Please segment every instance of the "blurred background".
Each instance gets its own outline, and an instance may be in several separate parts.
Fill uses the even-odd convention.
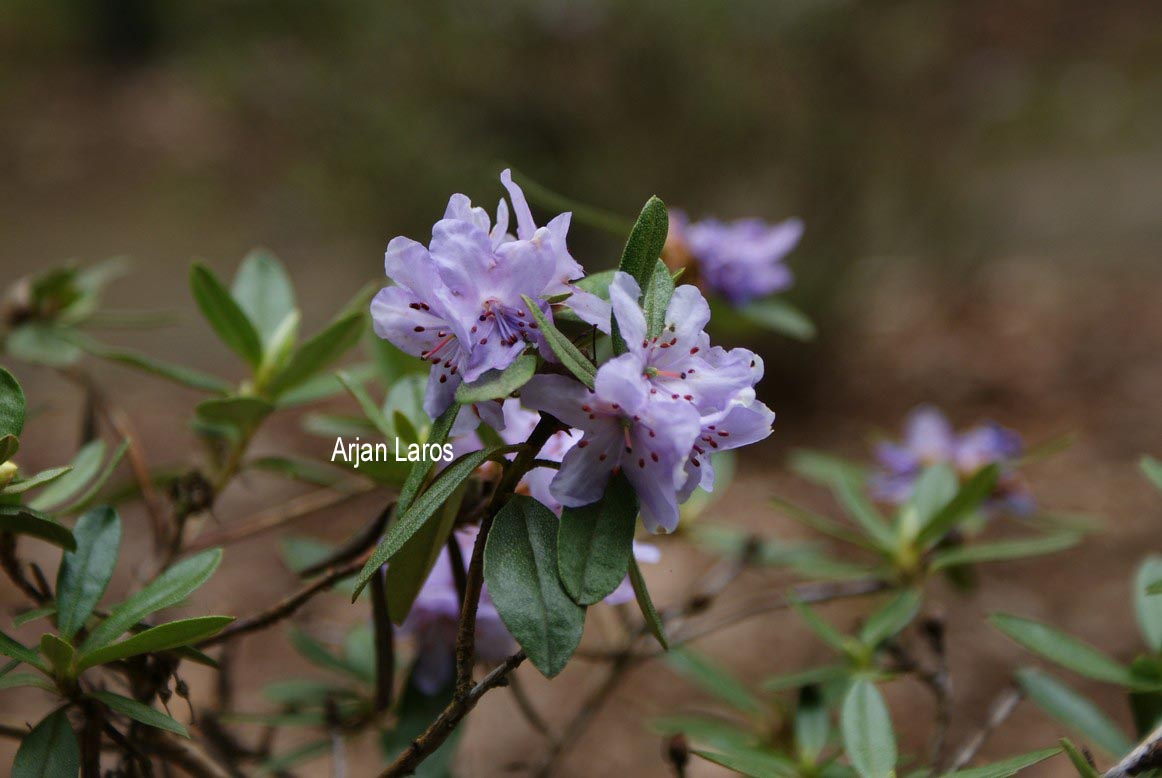
[[[1158,545],[1162,507],[1133,467],[1138,455],[1162,448],[1162,5],[1131,0],[984,0],[980,2],[796,0],[721,3],[534,0],[435,0],[426,3],[180,0],[8,0],[0,6],[0,257],[4,282],[62,261],[131,256],[136,271],[108,293],[112,306],[178,310],[187,325],[110,339],[211,370],[237,370],[192,311],[185,268],[197,256],[226,276],[252,246],[267,246],[285,260],[299,289],[309,332],[365,282],[382,276],[382,249],[395,234],[424,240],[452,191],[491,207],[501,193],[495,177],[505,164],[562,194],[631,217],[652,192],[695,216],[803,218],[807,234],[789,260],[798,280],[788,296],[819,324],[819,338],[808,344],[754,336],[769,365],[761,394],[780,416],[773,439],[744,463],[738,486],[714,510],[723,521],[774,536],[796,537],[765,500],[776,491],[826,509],[826,498],[788,476],[781,464],[787,450],[808,445],[866,458],[869,430],[894,431],[909,407],[937,403],[961,426],[989,416],[1018,429],[1032,442],[1075,432],[1074,447],[1029,472],[1039,502],[1105,518],[1105,534],[1067,555],[994,567],[977,594],[932,603],[949,618],[957,692],[953,741],[973,729],[1012,668],[1028,657],[976,624],[981,614],[997,607],[1052,621],[1125,659],[1138,648],[1128,597],[1130,574],[1143,552]],[[634,674],[566,762],[561,774],[590,775],[594,751],[618,773],[666,774],[643,717],[701,699],[662,668]],[[736,628],[701,646],[751,678],[805,665],[816,651],[800,626],[786,616]],[[99,373],[134,412],[148,451],[169,462],[188,458],[185,418],[193,396],[102,366]],[[213,587],[227,613],[273,599],[290,584],[270,539],[235,548]],[[79,395],[47,371],[19,371],[42,416],[29,427],[38,466],[54,465],[71,453]],[[466,776],[503,773],[534,737],[497,698],[472,721],[461,761]],[[984,751],[997,756],[1054,742],[1059,730],[1028,709]],[[622,240],[574,221],[572,252],[590,270],[614,266]],[[707,562],[676,547],[648,576],[662,601]],[[528,676],[537,700],[552,712],[590,681],[582,664],[551,685]],[[922,743],[927,709],[914,693],[897,713],[905,742]],[[224,519],[259,507],[286,488],[262,483],[221,509]],[[341,515],[303,523],[304,531],[339,537],[363,522]],[[259,446],[320,446],[291,425],[268,432]],[[1129,714],[1108,689],[1085,685],[1124,724]],[[253,564],[270,564],[271,576],[256,582]],[[316,610],[312,618],[345,620],[355,616]],[[252,640],[248,659],[261,665],[260,646]]]

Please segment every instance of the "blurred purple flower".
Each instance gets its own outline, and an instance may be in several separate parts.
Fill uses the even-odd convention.
[[[416,657],[413,672],[413,679],[418,690],[431,696],[446,687],[454,675],[456,630],[460,612],[459,596],[454,580],[448,551],[444,548],[420,591],[401,629],[415,640]],[[485,589],[481,596],[476,625],[476,649],[478,660],[498,663],[515,650],[515,642],[505,627]],[[470,557],[477,533],[476,527],[458,530],[455,536],[466,559]]]
[[[724,222],[713,218],[690,223],[682,211],[672,210],[670,214],[670,233],[666,241],[694,259],[699,274],[710,288],[735,306],[788,288],[793,283],[793,276],[782,260],[798,244],[803,232],[803,223],[797,219],[789,219],[773,225],[753,218]]]
[[[546,227],[537,228],[521,191],[504,170],[502,181],[509,190],[518,224],[516,238],[508,233],[509,210],[503,199],[498,206],[495,226],[491,226],[488,214],[460,193],[451,196],[443,218],[434,225],[428,248],[403,236],[392,239],[385,254],[385,270],[394,285],[381,290],[370,304],[374,331],[401,349],[432,363],[424,405],[425,411],[434,418],[451,404],[458,383],[475,380],[488,370],[506,368],[531,342],[549,355],[521,296],[535,299],[574,291],[569,282],[583,276],[583,271],[566,250],[565,241],[570,219],[569,213],[555,217]],[[577,315],[608,322],[608,311],[598,299],[596,307],[585,293],[574,292]],[[549,314],[548,303],[541,306]]]
[[[1014,476],[1013,467],[1024,449],[1019,433],[992,422],[986,422],[957,434],[943,413],[931,406],[921,406],[911,411],[905,422],[903,439],[899,442],[883,442],[876,445],[875,454],[881,468],[871,479],[872,489],[877,498],[892,503],[901,504],[910,497],[916,480],[925,467],[938,463],[947,463],[963,480],[989,464],[998,463],[1001,467],[1001,475],[993,501],[994,505],[1018,514],[1029,513],[1033,508],[1031,497]]]

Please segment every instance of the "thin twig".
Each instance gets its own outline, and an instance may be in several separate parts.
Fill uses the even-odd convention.
[[[1152,732],[1135,748],[1115,766],[1103,774],[1102,778],[1128,778],[1146,773],[1151,770],[1162,767],[1162,725]]]
[[[491,671],[478,683],[471,687],[467,694],[454,697],[437,718],[380,774],[380,778],[395,778],[412,774],[418,765],[441,745],[463,719],[489,690],[506,683],[509,675],[527,656],[520,650]]]
[[[274,605],[249,617],[235,621],[218,634],[199,644],[198,648],[205,648],[238,637],[238,636],[266,628],[290,616],[316,595],[329,589],[333,584],[358,572],[365,562],[365,558],[361,557],[329,570],[326,574],[283,599]]]
[[[941,772],[954,772],[964,767],[970,763],[984,745],[988,738],[1012,713],[1023,698],[1023,693],[1017,685],[1009,685],[996,697],[990,706],[985,723],[960,749],[950,763],[946,771]]]

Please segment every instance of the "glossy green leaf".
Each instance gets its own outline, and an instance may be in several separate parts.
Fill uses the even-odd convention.
[[[918,613],[923,600],[922,592],[917,589],[904,589],[892,596],[887,602],[868,617],[859,633],[859,640],[867,646],[873,648],[893,637],[909,625]]]
[[[1059,552],[1074,546],[1081,540],[1082,535],[1075,533],[1059,533],[1042,537],[1007,541],[979,543],[935,552],[930,559],[930,568],[935,571],[961,565],[1023,558]]]
[[[185,737],[190,737],[186,728],[168,715],[134,699],[106,691],[93,691],[88,696],[100,702],[111,710],[148,726],[170,732]]]
[[[553,677],[563,669],[579,643],[586,611],[572,600],[561,585],[557,568],[557,539],[558,519],[550,510],[532,498],[518,495],[513,497],[497,514],[486,541],[484,563],[484,578],[491,597],[503,622],[525,651],[533,664],[547,677]]]
[[[852,765],[862,778],[894,778],[897,758],[897,748],[889,712],[875,684],[866,679],[857,679],[852,684],[843,701],[840,719],[845,752]]]
[[[72,532],[66,527],[54,521],[38,511],[27,506],[15,505],[0,505],[0,532],[8,532],[37,538],[67,550],[75,550],[76,544]]]
[[[233,617],[219,616],[203,616],[175,621],[150,628],[122,641],[101,647],[82,654],[77,663],[80,670],[145,653],[154,653],[194,644],[215,634],[232,621]]]
[[[1026,697],[1059,723],[1072,729],[1115,758],[1121,758],[1133,748],[1133,744],[1109,718],[1091,702],[1064,683],[1041,671],[1033,668],[1024,668],[1015,674]]]
[[[2,632],[0,632],[0,654],[42,670],[46,667],[35,650],[28,648]]]
[[[333,321],[319,333],[306,340],[294,354],[287,365],[273,379],[269,392],[276,396],[300,385],[320,372],[338,359],[357,343],[365,325],[365,315],[361,310],[343,316]]]
[[[191,291],[201,312],[223,343],[240,356],[253,368],[259,368],[263,357],[263,349],[260,335],[246,314],[227,290],[209,269],[199,263],[194,263],[190,271],[190,281]]]
[[[668,232],[668,215],[664,203],[654,195],[647,201],[630,232],[620,260],[618,269],[633,276],[642,290],[646,289],[663,248]],[[619,333],[615,317],[612,322],[612,334],[615,353],[623,353],[625,349]]]
[[[206,582],[216,569],[221,559],[222,549],[211,549],[196,554],[173,565],[140,590],[115,607],[105,619],[93,629],[81,646],[81,652],[88,653],[111,642],[150,614],[177,604]]]
[[[29,502],[30,506],[38,510],[50,509],[65,502],[75,495],[96,476],[100,469],[105,450],[105,443],[100,440],[93,440],[82,447],[71,463],[71,470],[64,476],[53,483]]]
[[[593,388],[596,368],[580,350],[546,318],[536,303],[527,296],[522,295],[522,299],[529,309],[549,348],[562,364],[579,380],[589,388]]]
[[[1157,489],[1162,490],[1162,461],[1149,456],[1143,456],[1140,461],[1140,469],[1147,478]]]
[[[815,325],[807,315],[787,302],[778,298],[767,298],[751,302],[737,309],[739,315],[751,323],[773,332],[805,342],[814,339],[817,333]]]
[[[39,644],[40,653],[47,659],[55,677],[60,678],[72,678],[75,674],[73,667],[73,662],[75,651],[72,645],[54,634],[46,633],[41,636]]]
[[[953,498],[930,519],[922,528],[917,538],[918,545],[924,549],[936,543],[961,521],[970,515],[992,494],[996,484],[999,471],[997,465],[993,464],[983,468],[968,479]]]
[[[1116,662],[1105,654],[1073,637],[1056,629],[1031,620],[1011,615],[998,613],[989,616],[990,623],[1023,647],[1043,657],[1083,676],[1132,688],[1141,685],[1128,668]]]
[[[831,729],[828,712],[819,688],[814,685],[807,685],[800,689],[793,725],[796,752],[800,759],[813,765],[822,753],[827,744]]]
[[[20,384],[8,370],[0,367],[0,436],[11,435],[18,438],[22,432],[25,420],[26,406],[25,398]]]
[[[76,778],[80,769],[80,749],[65,709],[61,708],[50,714],[33,728],[22,740],[11,767],[11,778]]]
[[[94,357],[119,364],[142,371],[184,387],[204,392],[223,393],[230,391],[231,385],[223,379],[194,369],[172,363],[132,350],[105,345],[78,332],[69,332],[69,340],[83,350]]]
[[[356,579],[356,593],[360,592],[375,571],[394,556],[417,531],[434,516],[444,503],[472,473],[475,469],[497,453],[499,449],[491,447],[464,455],[454,461],[434,479],[428,488],[394,521],[390,523],[384,536]]]
[[[724,669],[701,654],[685,648],[673,648],[666,654],[665,661],[670,668],[705,691],[734,708],[747,714],[761,718],[766,716],[768,712],[766,704],[750,692],[746,686]]]
[[[56,581],[57,623],[61,636],[68,640],[83,626],[104,593],[115,567],[121,535],[121,524],[116,511],[109,507],[97,507],[83,514],[74,527],[77,550],[63,554]]]
[[[1024,769],[1061,753],[1062,749],[1058,747],[1040,750],[979,767],[961,770],[947,774],[946,778],[1008,778],[1017,774]]]
[[[565,508],[561,516],[558,534],[558,570],[563,587],[579,605],[590,605],[600,601],[616,589],[625,578],[631,557],[638,510],[635,492],[624,475],[620,474],[610,479],[604,495],[598,502],[578,508]]]
[[[469,404],[506,398],[521,387],[531,379],[536,370],[537,356],[529,354],[519,357],[504,370],[489,370],[472,383],[462,383],[456,388],[455,398],[458,403]]]
[[[628,569],[628,574],[635,597],[643,618],[645,625],[664,650],[669,649],[663,622],[653,603],[639,566],[631,554]]]
[[[262,249],[257,249],[250,252],[240,265],[231,286],[231,295],[256,329],[264,343],[269,344],[273,336],[287,316],[295,310],[296,304],[293,286],[280,260],[270,252]]]
[[[1135,578],[1134,601],[1137,622],[1147,645],[1155,653],[1162,652],[1162,598],[1150,595],[1150,588],[1152,584],[1162,578],[1162,555],[1154,554],[1145,559],[1138,568]]]

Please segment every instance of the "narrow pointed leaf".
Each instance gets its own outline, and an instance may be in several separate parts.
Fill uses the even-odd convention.
[[[751,693],[743,683],[730,674],[726,670],[699,653],[683,648],[674,648],[665,655],[666,664],[673,670],[705,691],[743,713],[761,718],[767,715],[768,711],[765,703]]]
[[[94,440],[82,447],[73,460],[68,474],[53,483],[29,502],[30,506],[38,510],[47,510],[64,503],[79,492],[100,470],[106,445],[100,440]]]
[[[70,514],[88,508],[96,499],[100,491],[110,478],[124,456],[128,448],[128,440],[124,438],[113,452],[96,477],[92,479],[82,493],[76,497],[66,506],[55,509],[54,512],[60,514]]]
[[[889,713],[881,695],[874,683],[865,679],[859,679],[854,682],[844,698],[841,713],[841,728],[845,752],[852,765],[862,778],[894,778],[897,758],[897,747]]]
[[[966,481],[954,497],[929,520],[922,528],[917,539],[918,545],[925,548],[932,546],[943,537],[958,523],[973,513],[992,493],[995,487],[999,472],[997,465],[993,464],[981,469]]]
[[[38,511],[27,506],[15,505],[0,505],[0,532],[10,532],[14,534],[30,536],[50,543],[66,550],[75,550],[76,544],[73,533],[66,527],[54,521]]]
[[[798,774],[795,764],[774,753],[754,747],[749,748],[740,747],[727,751],[712,751],[692,749],[692,753],[708,761],[726,768],[736,773],[753,778],[792,778]]]
[[[433,568],[452,533],[455,520],[461,506],[468,482],[464,480],[444,504],[437,519],[425,523],[400,549],[393,557],[387,569],[385,583],[387,608],[391,621],[397,625],[402,624]]]
[[[40,722],[22,739],[12,765],[12,778],[66,778],[78,775],[80,768],[80,749],[65,710],[59,709]]]
[[[642,306],[647,326],[647,332],[650,337],[655,337],[659,336],[665,323],[665,319],[667,308],[675,288],[674,280],[665,264],[657,259],[648,281],[642,288]]]
[[[598,502],[578,508],[566,508],[562,513],[558,535],[558,565],[561,581],[569,595],[580,605],[590,605],[598,602],[615,590],[626,577],[631,556],[638,509],[634,490],[622,473],[611,479],[604,495]]]
[[[180,365],[174,364],[137,351],[105,345],[76,331],[70,331],[68,335],[70,341],[92,356],[142,371],[184,387],[204,392],[223,393],[230,391],[230,383],[222,378]]]
[[[1083,676],[1132,688],[1141,685],[1129,669],[1091,646],[1063,632],[1032,620],[1011,615],[998,613],[989,617],[990,623],[1023,647]]]
[[[261,338],[253,323],[227,290],[209,269],[196,262],[191,268],[190,275],[191,291],[201,312],[223,343],[244,359],[254,369],[262,363],[263,351]]]
[[[748,321],[773,332],[805,342],[814,339],[817,333],[815,325],[807,315],[786,301],[776,298],[767,298],[749,303],[738,309],[738,313]]]
[[[1091,702],[1064,683],[1041,671],[1033,668],[1024,668],[1016,673],[1018,682],[1027,697],[1047,714],[1061,724],[1070,728],[1115,758],[1121,758],[1133,748],[1133,744],[1105,714]]]
[[[0,489],[0,493],[8,495],[23,493],[35,488],[49,484],[61,478],[72,469],[68,466],[64,466],[41,471],[27,478],[13,481],[6,486]]]
[[[535,321],[551,351],[574,376],[589,388],[593,388],[596,369],[586,356],[563,334],[548,320],[534,301],[527,296],[522,295],[522,299],[528,307]]]
[[[1062,748],[1056,747],[1032,752],[987,765],[974,768],[966,769],[947,774],[946,778],[1008,778],[1018,774],[1021,770],[1062,753]]]
[[[463,383],[456,389],[455,398],[458,403],[469,404],[506,398],[530,380],[535,372],[537,359],[535,355],[530,354],[519,357],[504,370],[489,370],[471,384]]]
[[[0,632],[0,655],[6,656],[42,670],[46,667],[41,659],[35,650],[28,648],[2,632]]]
[[[653,603],[639,566],[631,554],[628,570],[629,577],[636,601],[642,614],[645,625],[664,650],[669,650],[663,622]]]
[[[78,669],[81,670],[144,653],[154,653],[194,644],[215,634],[232,621],[233,617],[219,616],[205,616],[171,622],[148,629],[125,640],[95,649],[82,655],[77,661]]]
[[[668,232],[668,215],[664,203],[653,195],[644,206],[630,232],[620,260],[618,269],[633,276],[641,289],[646,289],[663,248]],[[619,333],[615,317],[611,323],[615,353],[623,353],[626,349]]]
[[[491,597],[503,622],[525,651],[533,664],[547,677],[553,677],[563,669],[579,643],[586,611],[573,601],[561,586],[557,568],[557,517],[547,508],[532,498],[518,495],[513,497],[497,514],[486,541],[484,563],[484,577]]]
[[[919,611],[923,598],[922,592],[916,589],[905,589],[890,598],[882,607],[871,614],[860,631],[859,636],[860,641],[869,647],[874,648],[897,634],[910,624]]]
[[[1073,547],[1081,540],[1082,535],[1075,533],[1058,533],[1036,538],[973,544],[935,553],[931,556],[930,567],[934,572],[953,566],[1023,558],[1054,553]]]
[[[1162,651],[1162,598],[1151,595],[1150,590],[1152,584],[1162,578],[1162,555],[1150,555],[1139,567],[1135,579],[1135,611],[1139,627],[1149,648],[1156,653]]]
[[[293,286],[281,261],[269,251],[257,249],[248,254],[239,267],[231,286],[231,296],[246,315],[265,343],[269,343],[273,335],[287,316],[295,310],[296,304]]]
[[[148,726],[167,731],[185,737],[189,737],[187,728],[168,715],[134,699],[106,691],[91,692],[88,696],[99,701],[111,710]]]
[[[121,525],[116,511],[108,507],[98,507],[87,512],[78,519],[73,532],[78,544],[77,550],[64,554],[56,580],[57,623],[61,636],[68,640],[83,626],[104,593],[115,567],[121,535]]]
[[[329,324],[325,329],[305,341],[295,353],[288,364],[274,379],[270,388],[271,393],[276,396],[303,383],[324,369],[338,359],[357,343],[365,325],[365,317],[362,311],[356,311],[345,315]]]

